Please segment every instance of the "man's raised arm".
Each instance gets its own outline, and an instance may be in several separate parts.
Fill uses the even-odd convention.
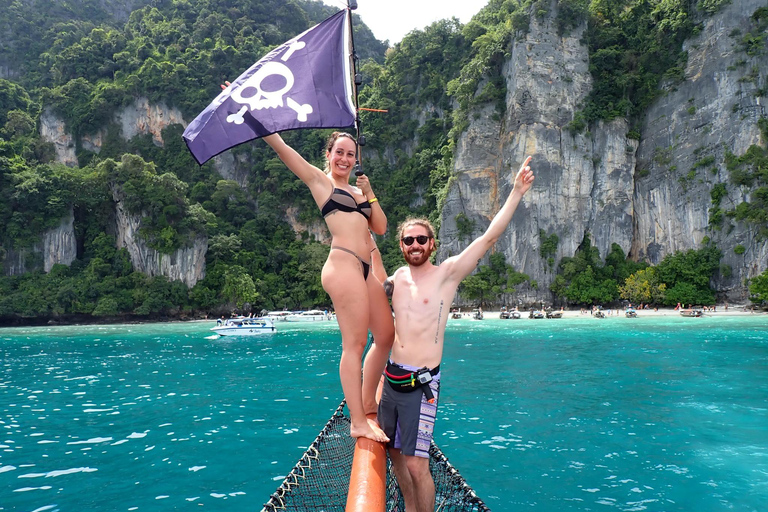
[[[448,278],[459,283],[474,270],[485,253],[492,247],[508,226],[517,207],[523,196],[531,187],[534,180],[534,175],[528,164],[531,160],[531,156],[528,156],[522,165],[515,178],[513,189],[502,207],[492,220],[485,233],[476,239],[463,251],[458,255],[445,261],[449,265]]]

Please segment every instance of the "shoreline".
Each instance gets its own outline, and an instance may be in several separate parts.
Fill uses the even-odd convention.
[[[162,323],[175,323],[216,322],[217,317],[207,317],[203,315],[171,316],[141,317],[130,315],[113,317],[89,318],[84,315],[76,315],[72,317],[44,318],[0,318],[0,328],[75,326]],[[768,311],[760,309],[749,309],[749,305],[729,306],[728,311],[721,307],[714,311],[703,311],[703,317],[735,317],[768,315]],[[673,308],[660,308],[656,310],[652,309],[636,310],[638,318],[653,317],[681,317],[680,311]],[[562,311],[562,319],[594,318],[589,310],[565,309],[561,310],[555,309],[552,311]],[[625,308],[603,308],[604,318],[625,318]],[[499,319],[500,310],[495,309],[483,311],[484,320]],[[462,319],[470,319],[474,308],[461,309]],[[520,310],[521,319],[528,319],[529,310]]]
[[[718,307],[716,311],[703,311],[703,317],[723,317],[727,316],[732,317],[768,315],[768,313],[760,309],[752,310],[745,306],[739,305],[737,306],[729,306],[728,310]],[[650,309],[636,310],[638,318],[649,317],[682,317],[679,310],[672,308],[660,308],[656,310]],[[593,318],[589,310],[575,310],[563,309],[562,319]],[[625,318],[625,308],[604,308],[602,310],[606,318]],[[484,319],[499,319],[500,310],[495,310],[483,311]],[[462,318],[470,318],[472,314],[473,309],[465,310],[461,309]],[[528,314],[530,310],[520,310],[521,319],[528,319]],[[562,311],[557,309],[553,309],[553,311]]]

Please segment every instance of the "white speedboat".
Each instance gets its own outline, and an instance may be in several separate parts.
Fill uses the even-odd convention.
[[[285,316],[285,320],[289,322],[307,322],[326,321],[330,319],[329,315],[319,310],[311,310],[298,313],[292,314]]]
[[[285,321],[287,316],[291,315],[293,313],[289,311],[271,311],[263,316],[267,317],[276,322],[279,321]]]
[[[252,336],[277,332],[272,319],[263,317],[257,318],[238,317],[225,320],[220,324],[210,329],[221,336]]]

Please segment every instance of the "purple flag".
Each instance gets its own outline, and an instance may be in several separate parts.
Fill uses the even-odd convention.
[[[187,146],[200,165],[219,153],[247,141],[281,131],[302,128],[342,128],[354,125],[355,115],[351,84],[348,18],[345,9],[273,50],[243,73],[188,125],[183,134]]]

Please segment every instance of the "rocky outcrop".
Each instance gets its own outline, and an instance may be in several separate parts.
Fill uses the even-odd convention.
[[[205,276],[205,256],[207,249],[207,238],[201,237],[195,240],[191,247],[183,248],[170,255],[160,253],[148,247],[139,236],[140,218],[127,214],[116,195],[117,247],[127,249],[135,269],[150,276],[163,275],[172,280],[180,280],[191,287]],[[130,139],[138,135],[151,134],[156,145],[163,146],[162,130],[172,124],[186,125],[179,110],[169,108],[162,104],[152,106],[146,98],[139,98],[133,104],[118,111],[112,120],[120,126],[123,137]],[[41,136],[54,144],[58,161],[70,166],[77,166],[76,143],[67,131],[63,121],[47,108],[41,116]],[[43,252],[45,271],[49,270],[55,253],[69,254],[64,248],[65,242],[60,237],[46,235],[42,245],[50,248],[49,252]],[[82,138],[79,142],[83,148],[98,154],[102,147],[106,128]],[[13,263],[6,262],[14,272],[25,267],[21,264],[27,256],[13,254]],[[223,168],[235,170],[234,161],[232,155],[219,158]],[[72,263],[75,257],[54,261]],[[72,232],[72,220],[69,225]]]
[[[715,16],[704,20],[704,26],[699,35],[686,43],[688,59],[684,82],[667,91],[648,111],[638,153],[637,178],[634,196],[636,225],[632,253],[634,257],[656,263],[674,251],[700,247],[704,237],[709,237],[723,252],[722,263],[733,270],[718,277],[717,288],[726,292],[730,301],[745,301],[748,294],[743,282],[763,272],[768,262],[768,242],[758,240],[755,227],[727,220],[724,226],[710,225],[711,191],[716,184],[725,184],[728,194],[720,206],[727,211],[749,198],[749,189],[732,186],[723,160],[727,151],[741,156],[749,147],[761,143],[757,120],[766,115],[756,80],[749,78],[754,69],[768,69],[768,58],[764,55],[751,57],[739,47],[737,33],[744,34],[753,30],[750,18],[757,8],[765,7],[765,0],[743,0],[727,6]],[[733,252],[736,245],[742,245],[747,251],[740,255]]]
[[[507,86],[507,106],[505,115],[499,122],[492,119],[492,106],[474,116],[469,127],[458,142],[455,163],[456,176],[442,212],[440,237],[442,244],[438,258],[459,252],[468,241],[482,233],[510,193],[515,174],[528,154],[533,156],[532,166],[536,173],[536,184],[517,209],[513,221],[495,247],[517,271],[526,273],[538,283],[537,299],[545,296],[556,271],[540,253],[541,236],[557,235],[559,241],[555,261],[565,256],[572,256],[586,234],[590,234],[603,257],[615,241],[628,253],[632,243],[633,219],[632,199],[635,142],[626,138],[627,126],[623,120],[603,123],[589,135],[571,133],[566,127],[591,88],[587,48],[580,43],[583,28],[560,37],[551,18],[532,17],[530,31],[525,38],[512,43],[511,56],[503,71]],[[459,240],[457,220],[459,214],[465,215],[474,225],[474,231],[464,240]]]
[[[331,243],[331,238],[330,233],[325,223],[321,221],[316,221],[308,225],[299,220],[299,210],[295,207],[288,207],[285,213],[286,219],[296,233],[301,233],[305,231],[314,239],[322,243],[329,244]]]
[[[48,231],[43,236],[42,246],[43,262],[43,270],[48,273],[55,264],[69,265],[77,258],[77,244],[74,229],[74,216],[71,210],[69,215],[63,219],[59,227]]]
[[[685,83],[677,85],[649,110],[641,142],[627,138],[628,125],[623,119],[595,125],[586,134],[574,134],[566,128],[591,88],[587,48],[580,42],[583,28],[560,38],[555,27],[556,2],[551,2],[548,18],[531,17],[530,31],[523,40],[512,41],[509,59],[503,71],[507,87],[507,105],[504,119],[493,121],[493,106],[472,114],[469,126],[458,142],[454,176],[441,216],[439,260],[461,251],[469,241],[483,232],[510,192],[515,174],[527,155],[532,155],[537,180],[518,208],[512,222],[493,250],[503,251],[509,263],[535,280],[539,288],[523,293],[523,300],[552,300],[548,290],[556,271],[540,253],[542,236],[557,235],[559,241],[554,261],[573,254],[587,234],[604,259],[614,242],[634,258],[655,264],[675,251],[699,247],[705,235],[711,237],[724,252],[723,262],[734,269],[733,275],[716,284],[719,289],[728,290],[730,300],[746,299],[744,280],[766,269],[766,243],[757,241],[752,228],[735,224],[718,232],[709,226],[710,191],[714,185],[729,180],[722,160],[726,150],[740,155],[760,138],[755,122],[762,111],[755,85],[743,79],[753,69],[768,69],[766,57],[747,59],[747,63],[734,72],[734,63],[747,57],[735,50],[735,41],[727,35],[736,27],[747,33],[749,17],[765,1],[751,0],[735,3],[705,22],[707,27],[688,45],[689,61]],[[713,154],[717,163],[713,170],[699,169],[693,179],[688,174],[697,160]],[[727,210],[744,200],[749,191],[732,189],[723,205]],[[470,219],[473,231],[461,240],[458,220]],[[747,250],[739,257],[732,250],[739,243]]]
[[[190,247],[183,247],[171,254],[163,254],[147,246],[140,237],[141,217],[129,214],[125,209],[122,202],[116,197],[117,241],[117,248],[127,248],[134,269],[150,276],[162,275],[171,280],[179,280],[185,283],[189,288],[205,277],[205,257],[207,250],[207,238],[203,237],[196,238]]]
[[[137,99],[133,104],[118,111],[114,119],[120,127],[122,135],[127,141],[138,135],[152,134],[154,144],[163,147],[162,130],[168,126],[174,124],[186,125],[181,112],[175,108],[170,108],[163,104],[150,104],[148,99],[143,97]]]
[[[63,121],[59,117],[54,114],[50,108],[45,108],[41,114],[40,121],[40,134],[43,139],[53,144],[55,151],[57,161],[68,166],[73,167],[78,165],[78,161],[76,155],[75,142],[73,137],[66,131],[66,127]]]
[[[17,249],[13,248],[6,249],[3,260],[4,274],[8,276],[19,275],[42,268],[47,273],[56,264],[70,265],[75,259],[77,255],[77,247],[74,229],[74,216],[71,210],[58,227],[45,232],[41,238],[41,242],[30,247]]]
[[[186,126],[181,113],[178,109],[168,107],[164,104],[153,105],[145,98],[138,98],[133,104],[121,109],[114,115],[113,120],[120,128],[123,138],[129,140],[138,135],[151,134],[156,145],[163,147],[162,130],[173,124],[179,124]],[[43,139],[53,144],[56,152],[57,161],[69,166],[78,166],[76,152],[77,142],[85,149],[98,154],[101,150],[106,134],[106,128],[102,128],[95,133],[81,136],[80,140],[76,142],[72,135],[67,132],[65,124],[50,108],[46,108],[41,115],[40,132]]]

